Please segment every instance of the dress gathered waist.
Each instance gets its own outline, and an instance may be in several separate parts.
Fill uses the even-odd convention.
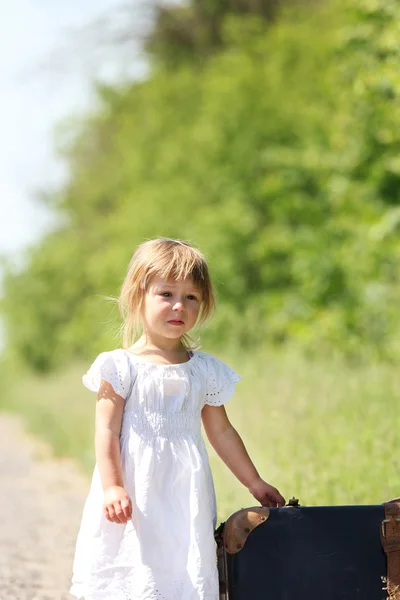
[[[121,430],[121,438],[129,436],[133,433],[142,438],[150,441],[155,438],[164,437],[175,439],[199,437],[201,433],[199,413],[178,412],[174,413],[166,413],[141,411],[136,413],[126,414]]]

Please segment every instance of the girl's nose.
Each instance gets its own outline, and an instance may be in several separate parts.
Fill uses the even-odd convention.
[[[175,309],[173,310],[183,310],[183,302],[179,301],[176,301],[173,308]]]

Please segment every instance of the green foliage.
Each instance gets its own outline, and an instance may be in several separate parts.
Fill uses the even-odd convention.
[[[146,50],[156,62],[172,67],[186,62],[201,64],[228,43],[224,33],[225,20],[231,15],[255,16],[267,26],[275,21],[281,11],[288,6],[299,5],[303,11],[308,10],[316,0],[256,0],[193,0],[182,4],[174,2],[155,2],[154,25],[145,43]]]
[[[118,345],[116,312],[101,296],[116,295],[132,253],[139,242],[161,234],[195,241],[209,258],[221,308],[206,337],[212,344],[254,346],[266,340],[278,343],[293,339],[310,352],[339,351],[356,358],[399,358],[399,252],[400,114],[397,108],[400,85],[400,48],[397,43],[400,26],[400,7],[394,2],[352,0],[352,4],[336,2],[309,13],[291,10],[266,33],[262,22],[253,16],[224,18],[222,33],[227,48],[209,60],[201,71],[189,64],[172,70],[159,66],[146,81],[131,83],[120,89],[98,86],[100,105],[64,142],[64,155],[70,166],[70,180],[51,200],[53,209],[60,217],[60,229],[31,250],[28,265],[22,272],[7,271],[4,305],[9,351],[40,370],[50,369],[77,355],[91,355],[97,350]]]

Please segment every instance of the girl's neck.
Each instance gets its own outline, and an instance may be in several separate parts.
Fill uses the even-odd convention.
[[[162,346],[152,343],[146,342],[141,339],[132,346],[130,348],[131,351],[138,356],[145,357],[146,360],[155,364],[178,364],[186,362],[190,359],[190,354],[181,343],[178,347],[176,343],[173,347],[162,345]]]
[[[153,339],[149,337],[142,336],[131,348],[138,351],[144,351],[149,352],[154,351],[155,353],[166,354],[181,354],[186,352],[186,350],[182,343],[180,339],[176,340],[165,340],[167,339],[159,340]]]

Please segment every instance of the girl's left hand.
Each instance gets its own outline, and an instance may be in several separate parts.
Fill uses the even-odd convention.
[[[259,501],[262,506],[270,507],[285,506],[285,499],[276,488],[272,486],[265,481],[260,478],[249,487],[250,494],[251,493],[257,501]]]

